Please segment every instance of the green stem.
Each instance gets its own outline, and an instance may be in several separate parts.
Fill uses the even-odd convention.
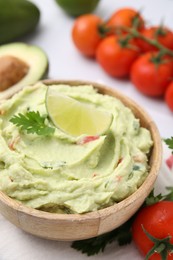
[[[166,247],[164,243],[162,243],[157,247],[158,248],[154,250],[158,253],[161,253],[165,248]]]
[[[172,56],[173,56],[173,51],[172,51],[169,49],[165,47],[161,44],[155,39],[150,39],[146,37],[136,30],[135,29],[135,34],[133,34],[133,32],[132,31],[132,35],[137,35],[135,37],[139,38],[152,45],[157,48],[161,51],[163,52],[161,53],[165,52],[164,53],[169,55]]]
[[[167,48],[160,43],[159,43],[157,39],[150,39],[146,37],[136,29],[135,28],[131,28],[125,27],[121,26],[123,27],[114,27],[114,32],[120,34],[120,30],[122,32],[127,32],[127,33],[135,38],[138,38],[142,40],[155,47],[159,50],[163,52],[162,53],[169,55],[172,57],[173,57],[173,51]],[[113,31],[113,27],[110,27],[109,32],[112,31]]]
[[[173,249],[173,244],[170,243],[171,237],[172,236],[168,236],[164,238],[160,239],[153,236],[149,233],[145,229],[142,224],[142,228],[147,237],[154,243],[153,247],[150,250],[146,255],[145,258],[145,260],[149,260],[152,255],[156,253],[158,253],[160,256],[161,260],[167,260],[167,258],[169,254]]]

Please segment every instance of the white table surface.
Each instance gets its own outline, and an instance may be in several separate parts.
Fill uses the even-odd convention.
[[[96,81],[117,89],[133,99],[149,112],[158,126],[160,132],[163,137],[170,137],[173,133],[173,115],[162,99],[152,99],[145,96],[138,92],[128,80],[117,80],[112,78],[105,74],[98,64],[93,60],[84,58],[75,48],[71,39],[71,30],[73,25],[74,19],[66,15],[56,4],[54,0],[33,0],[37,5],[41,12],[41,18],[39,26],[35,32],[28,36],[21,39],[21,41],[40,46],[47,53],[49,60],[49,78],[54,79],[75,79]],[[49,260],[60,259],[65,260],[69,259],[73,260],[84,259],[88,259],[88,257],[70,248],[70,243],[44,240],[25,233],[14,226],[6,220],[0,214],[0,260]],[[136,0],[132,1],[128,0],[101,0],[99,5],[95,13],[106,19],[116,10],[122,7],[133,7],[142,10],[143,15],[150,25],[158,25],[160,21],[164,21],[165,25],[173,29],[173,0]],[[136,250],[133,244],[121,248],[114,245],[110,245],[103,254],[89,258],[90,259],[112,259],[123,260],[127,258],[135,260],[139,260],[143,259]],[[160,175],[160,179],[157,180],[156,188],[164,189],[164,185],[168,184],[169,176],[165,175],[165,165],[163,165]],[[173,179],[171,178],[172,184]]]

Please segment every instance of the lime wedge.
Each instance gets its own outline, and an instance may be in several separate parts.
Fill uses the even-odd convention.
[[[56,90],[53,86],[49,86],[47,91],[46,98],[46,105],[49,116],[56,127],[60,129],[64,132],[70,135],[75,136],[79,136],[83,134],[90,135],[101,135],[105,133],[110,127],[113,118],[112,114],[106,111],[98,109],[93,106],[79,101],[66,95],[62,94],[58,92],[58,86]]]

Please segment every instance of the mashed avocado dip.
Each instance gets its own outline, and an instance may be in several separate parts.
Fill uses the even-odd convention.
[[[146,178],[149,169],[147,156],[153,143],[151,139],[150,133],[147,129],[140,127],[140,123],[129,108],[125,107],[120,101],[113,97],[100,94],[91,86],[83,86],[71,87],[67,85],[58,85],[59,92],[74,98],[82,102],[89,103],[99,108],[105,109],[113,114],[113,121],[108,132],[101,136],[88,137],[83,135],[76,138],[68,135],[56,128],[53,135],[47,136],[38,135],[34,133],[30,134],[13,124],[10,120],[14,115],[27,113],[27,111],[38,111],[42,115],[47,115],[45,101],[47,86],[41,83],[37,83],[34,87],[27,87],[10,99],[1,103],[0,110],[0,190],[12,198],[25,204],[30,207],[51,212],[66,213],[83,213],[97,210],[111,205],[124,199],[137,190]],[[48,116],[45,120],[47,125],[54,127]]]

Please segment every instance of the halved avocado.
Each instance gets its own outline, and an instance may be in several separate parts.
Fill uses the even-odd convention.
[[[22,43],[13,43],[0,46],[0,98],[5,98],[11,95],[20,90],[24,86],[33,84],[39,80],[45,77],[48,70],[48,60],[46,55],[44,51],[39,47]]]

